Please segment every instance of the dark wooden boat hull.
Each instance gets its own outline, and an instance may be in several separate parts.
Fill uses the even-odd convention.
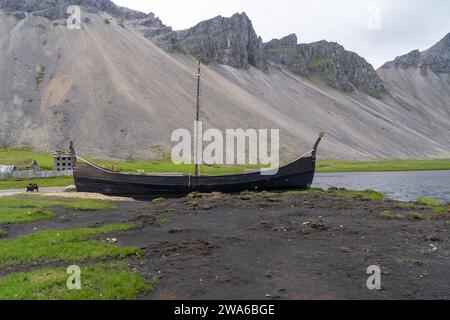
[[[180,176],[146,175],[123,174],[114,172],[85,163],[77,164],[73,174],[78,192],[100,193],[110,195],[140,195],[163,194],[184,194],[197,191],[200,192],[237,192],[247,190],[301,189],[309,188],[313,181],[315,170],[315,160],[311,157],[306,157],[280,169],[277,175],[265,176],[260,173],[250,173],[237,175],[219,176],[204,176],[198,177]]]
[[[317,148],[324,135],[322,132],[309,156],[305,156],[290,164],[283,167],[274,175],[263,175],[259,172],[220,176],[199,176],[149,175],[127,174],[114,172],[87,162],[75,164],[74,179],[78,192],[99,193],[109,195],[150,195],[173,194],[186,194],[192,192],[238,192],[246,190],[271,190],[294,189],[305,189],[310,187],[313,181],[315,172]],[[71,149],[72,157],[77,157],[71,143]]]

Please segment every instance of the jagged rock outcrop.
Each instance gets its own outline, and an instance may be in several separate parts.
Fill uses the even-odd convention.
[[[286,67],[289,71],[304,77],[309,76],[316,76],[325,81],[330,85],[340,90],[344,91],[351,92],[357,89],[375,97],[380,97],[386,92],[386,88],[372,66],[366,60],[354,53],[346,50],[341,45],[332,42],[322,41],[309,44],[297,44],[297,37],[294,35],[290,35],[280,40],[272,40],[264,46],[268,59],[276,63]]]
[[[296,34],[292,34],[280,39],[275,39],[269,42],[264,45],[265,50],[265,54],[269,60],[274,62],[277,64],[285,66],[288,70],[294,73],[304,77],[308,76],[310,72],[307,67],[307,64],[302,54],[298,49],[298,42]]]
[[[424,52],[424,56],[423,65],[428,66],[426,67],[438,74],[446,74],[450,73],[450,32],[444,38],[431,48]]]
[[[419,50],[415,50],[405,55],[397,57],[394,61],[387,62],[380,68],[385,69],[394,69],[398,68],[402,69],[415,68],[420,68],[422,75],[427,75],[430,70],[437,74],[450,74],[450,32],[443,39],[426,51],[419,52]]]
[[[150,13],[143,18],[136,19],[138,20],[133,23],[134,28],[141,31],[145,36],[147,38],[152,39],[158,36],[165,35],[173,31],[171,27],[167,26],[157,17],[152,13]]]
[[[383,65],[382,68],[399,68],[406,69],[410,67],[416,68],[419,66],[420,60],[420,54],[419,50],[414,50],[407,54],[402,56],[396,57],[394,61],[388,62]]]
[[[350,92],[358,89],[375,97],[381,97],[385,92],[385,88],[373,69],[364,59],[337,44],[324,41],[310,44],[298,44],[296,35],[292,34],[282,39],[263,44],[262,39],[256,34],[251,21],[245,13],[236,14],[228,18],[220,16],[204,21],[189,29],[175,32],[152,13],[146,14],[117,6],[109,0],[51,0],[47,1],[31,0],[1,0],[0,8],[13,15],[19,20],[25,19],[25,13],[43,17],[53,21],[67,18],[66,10],[69,5],[78,5],[88,12],[92,13],[105,12],[116,18],[119,25],[125,28],[129,25],[143,33],[146,37],[165,50],[171,52],[179,52],[193,55],[198,58],[204,63],[217,63],[245,69],[252,66],[265,71],[269,61],[285,67],[291,72],[304,77],[314,75],[337,89]],[[105,21],[106,25],[110,23],[109,19]]]
[[[131,20],[131,24],[137,29],[144,33],[146,37],[150,38],[171,32],[173,29],[163,24],[161,20],[152,13],[147,14],[137,11],[115,5],[112,1],[108,0],[49,0],[45,1],[37,0],[2,0],[0,3],[0,8],[11,15],[15,16],[16,20],[22,20],[26,18],[26,13],[46,18],[52,21],[67,19],[67,8],[72,5],[77,5],[83,8],[87,13],[94,13],[105,12],[118,19],[118,24],[125,28],[125,21]],[[105,18],[105,24],[110,24],[109,20]]]
[[[116,17],[119,17],[125,19],[144,19],[147,15],[144,13],[117,6],[111,0],[49,0],[45,1],[39,0],[4,0],[0,2],[0,9],[12,13],[17,14],[17,12],[24,12],[33,14],[35,16],[42,16],[52,21],[67,18],[67,7],[74,5],[82,6],[86,10],[91,13],[97,13],[101,11],[106,12]]]
[[[264,55],[262,39],[258,36],[253,28],[252,23],[246,14],[236,14],[229,18],[218,16],[210,20],[204,21],[189,29],[180,31],[174,31],[156,38],[150,37],[159,46],[168,51],[176,51],[191,54],[197,57],[204,63],[209,63],[216,62],[222,64],[229,65],[236,68],[248,68],[250,65],[260,69],[266,69],[266,61]]]

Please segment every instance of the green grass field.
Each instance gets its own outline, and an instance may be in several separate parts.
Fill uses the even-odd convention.
[[[15,165],[20,169],[24,169],[30,166],[33,160],[36,160],[39,166],[47,170],[52,170],[53,166],[53,159],[52,155],[44,153],[30,151],[24,150],[10,150],[0,149],[0,165]]]
[[[132,300],[137,298],[138,294],[152,290],[155,280],[151,281],[146,281],[137,274],[120,264],[102,265],[95,265],[81,268],[81,290],[68,290],[66,283],[68,277],[65,268],[43,269],[22,273],[17,273],[0,279],[0,300]]]
[[[25,189],[29,183],[37,183],[40,188],[51,187],[66,187],[70,185],[74,185],[73,177],[58,177],[56,178],[49,178],[31,179],[27,179],[19,181],[13,180],[15,179],[0,180],[0,190],[23,189]]]
[[[95,236],[128,230],[135,227],[131,224],[119,224],[117,225],[109,225],[97,228],[83,228],[60,230],[43,231],[13,239],[0,240],[0,267],[11,267],[21,265],[27,266],[32,264],[36,267],[29,271],[10,274],[0,278],[0,300],[113,300],[136,299],[138,294],[152,290],[156,279],[146,280],[130,269],[122,259],[141,256],[142,252],[138,248],[115,246],[102,241],[93,239]],[[83,262],[80,268],[80,272],[81,290],[69,290],[67,286],[68,274],[65,268],[57,266],[53,268],[39,269],[40,265],[67,263],[66,266]],[[75,207],[90,207],[79,199],[68,203]],[[30,203],[31,199],[24,199],[24,203]],[[92,265],[96,261],[109,261]],[[51,203],[58,202],[54,198]],[[59,202],[66,202],[64,198]],[[42,200],[41,206],[46,202]]]
[[[121,172],[144,173],[175,173],[194,174],[194,166],[188,165],[175,165],[170,160],[163,162],[116,162],[97,160],[95,164],[108,168],[120,169]],[[240,166],[204,166],[206,165],[200,167],[201,174],[208,175],[224,175],[240,173],[246,170],[250,170],[258,168],[254,166],[250,167]]]
[[[94,211],[103,211],[109,209],[116,208],[116,206],[113,202],[100,200],[73,198],[60,198],[43,196],[32,194],[34,195],[21,195],[5,197],[0,197],[0,224],[5,223],[24,223],[48,219],[54,217],[53,207],[62,207],[70,209],[74,209]]]
[[[104,235],[114,234],[134,228],[135,224],[116,224],[97,227],[84,227],[69,229],[36,231],[17,237],[8,238],[8,224],[27,223],[45,219],[55,219],[55,209],[62,208],[84,211],[92,211],[101,215],[103,211],[118,207],[114,202],[102,200],[45,196],[37,194],[24,194],[20,195],[0,197],[0,268],[2,272],[0,279],[0,300],[136,300],[139,294],[151,291],[157,279],[143,277],[124,260],[139,258],[144,253],[138,248],[122,246],[109,243],[100,237]],[[65,268],[74,264],[79,264],[81,289],[70,290],[67,285],[70,274]]]
[[[318,161],[317,168],[318,172],[376,172],[399,171],[416,171],[439,170],[450,170],[450,159],[441,159],[419,160],[409,160],[395,159],[393,160],[365,161],[342,161],[338,160],[332,161]]]
[[[37,263],[64,262],[68,261],[75,262],[80,262],[86,260],[103,260],[107,258],[116,258],[120,259],[139,254],[139,250],[134,248],[113,246],[99,241],[90,240],[93,236],[128,230],[135,226],[128,224],[122,225],[114,225],[104,226],[100,228],[84,228],[55,231],[45,231],[24,236],[17,239],[9,240],[0,240],[0,267],[19,265],[25,263]]]

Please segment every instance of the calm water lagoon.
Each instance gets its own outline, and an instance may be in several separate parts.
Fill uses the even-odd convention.
[[[383,193],[390,199],[405,201],[412,201],[418,198],[431,198],[450,203],[450,171],[417,171],[412,172],[368,172],[346,173],[320,173],[316,174],[313,186],[322,188],[337,187],[358,190],[372,189]]]

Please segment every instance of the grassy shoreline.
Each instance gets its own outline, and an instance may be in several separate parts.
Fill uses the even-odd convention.
[[[419,160],[397,159],[390,160],[358,161],[332,160],[328,160],[318,161],[317,166],[317,172],[327,173],[340,172],[381,172],[404,171],[421,171],[444,170],[450,170],[450,159],[433,159]]]

